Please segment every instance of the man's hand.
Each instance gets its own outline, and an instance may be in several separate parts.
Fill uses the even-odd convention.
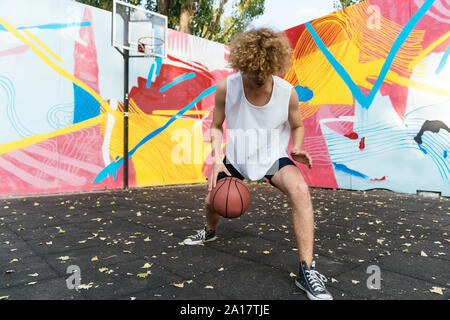
[[[307,165],[311,170],[312,166],[312,160],[308,153],[297,148],[292,148],[290,152],[291,155],[293,159],[294,160],[298,162]]]
[[[216,186],[217,178],[218,174],[223,171],[224,172],[229,176],[231,176],[230,172],[227,170],[226,166],[222,163],[216,163],[218,164],[213,164],[213,165],[210,172],[208,180],[208,191],[211,191]]]

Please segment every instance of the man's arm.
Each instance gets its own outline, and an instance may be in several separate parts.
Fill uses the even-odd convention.
[[[289,114],[288,118],[290,126],[293,145],[291,151],[291,155],[294,160],[301,163],[308,165],[309,168],[312,168],[312,160],[307,152],[301,150],[305,134],[305,130],[302,122],[302,118],[298,102],[299,100],[296,90],[292,88],[292,91],[289,103]]]
[[[216,163],[222,163],[222,151],[223,129],[223,125],[225,118],[225,111],[226,89],[226,80],[223,80],[218,84],[215,95],[215,104],[213,112],[213,116],[211,125],[210,130],[210,134],[213,164]]]
[[[227,175],[231,176],[231,175],[223,163],[222,158],[223,124],[225,120],[225,110],[226,92],[227,88],[226,86],[227,82],[226,79],[218,84],[215,95],[215,104],[213,112],[213,117],[210,129],[210,133],[212,156],[212,167],[209,175],[208,182],[208,191],[212,190],[215,186],[219,172],[224,171]]]

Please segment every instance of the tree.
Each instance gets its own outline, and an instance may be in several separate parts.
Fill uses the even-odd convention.
[[[347,7],[361,2],[365,0],[335,0],[334,3],[335,10],[336,9],[342,9]]]
[[[158,12],[167,15],[169,28],[195,35],[204,38],[224,43],[229,43],[231,39],[236,33],[244,31],[252,20],[264,13],[265,0],[164,0],[147,0],[147,8]],[[225,5],[231,5],[231,14],[225,15]]]
[[[207,39],[224,43],[229,43],[232,37],[237,33],[244,31],[252,20],[264,13],[265,0],[122,0],[135,5],[143,5],[148,9],[168,16],[168,27],[183,32],[195,35]],[[112,10],[112,0],[76,0],[80,2],[107,10]],[[225,10],[225,5],[231,5],[231,10]],[[230,14],[225,14],[225,11],[230,12]]]

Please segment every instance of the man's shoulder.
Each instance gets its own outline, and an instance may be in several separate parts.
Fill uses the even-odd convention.
[[[274,78],[278,86],[291,90],[294,86],[289,82],[285,80],[280,77],[276,76],[274,76]]]

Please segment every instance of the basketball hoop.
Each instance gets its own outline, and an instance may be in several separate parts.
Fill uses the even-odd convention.
[[[146,55],[152,55],[157,49],[158,48],[162,47],[164,43],[164,40],[157,37],[145,36],[138,39],[138,51],[145,54]]]

